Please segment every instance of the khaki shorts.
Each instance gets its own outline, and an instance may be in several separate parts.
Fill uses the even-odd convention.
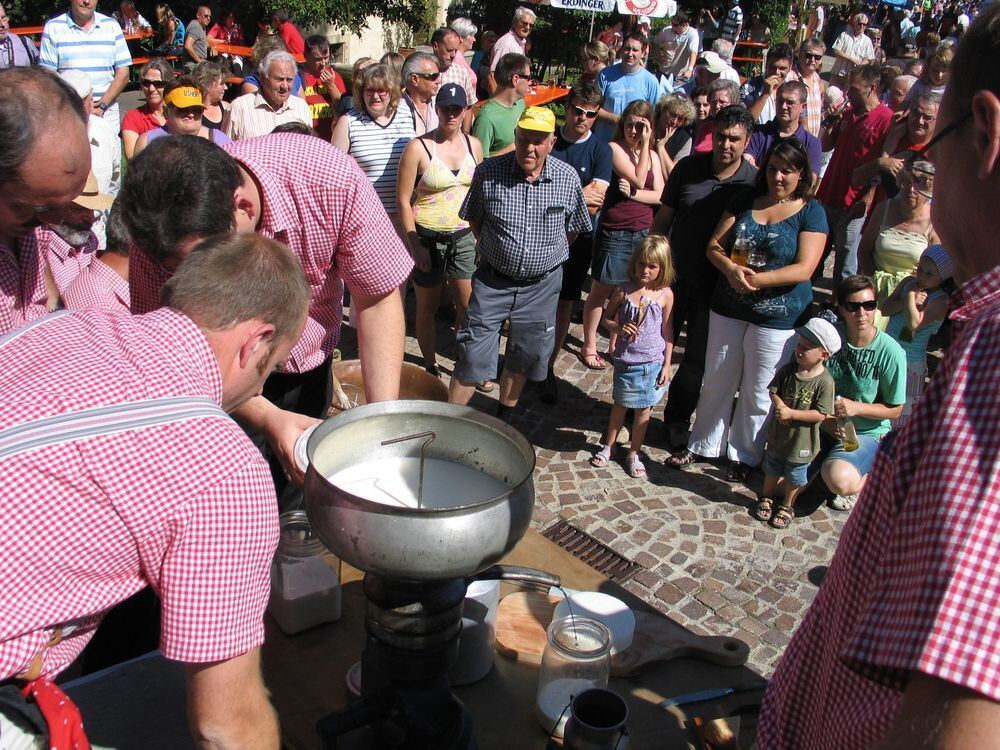
[[[411,277],[415,285],[426,288],[439,286],[445,279],[471,279],[476,269],[476,243],[470,228],[453,233],[440,233],[424,229],[418,226],[417,230],[421,243],[430,253],[431,270],[425,272],[415,267]]]

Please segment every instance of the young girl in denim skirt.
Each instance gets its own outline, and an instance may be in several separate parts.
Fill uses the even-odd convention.
[[[614,351],[613,404],[604,443],[589,462],[596,467],[607,466],[628,409],[635,410],[630,446],[624,464],[630,476],[637,478],[646,476],[646,470],[639,456],[653,406],[661,401],[667,390],[673,342],[671,315],[674,296],[669,286],[674,279],[669,243],[663,236],[655,235],[644,238],[634,252],[628,266],[629,282],[615,289],[605,313],[603,322],[608,331],[618,336]]]

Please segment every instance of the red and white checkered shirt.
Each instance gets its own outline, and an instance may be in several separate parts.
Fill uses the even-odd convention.
[[[47,226],[41,226],[34,230],[36,241],[52,273],[53,278],[62,296],[72,283],[92,262],[98,249],[98,238],[92,231],[87,241],[83,246],[77,247],[71,245]]]
[[[88,309],[101,309],[119,311],[129,311],[130,294],[128,282],[112,268],[99,258],[94,258],[93,262],[78,276],[63,294],[63,301],[66,308],[79,310]]]
[[[48,292],[45,280],[44,266],[38,247],[35,234],[18,239],[14,249],[0,243],[0,334],[6,333],[26,322],[33,320],[47,313]]]
[[[999,266],[966,283],[961,290],[964,305],[951,315],[955,324],[952,345],[904,430],[886,436],[864,491],[847,524],[822,587],[779,664],[763,704],[757,745],[762,749],[868,748],[882,738],[898,711],[910,672],[914,671],[966,687],[994,701],[1000,700],[1000,270]]]
[[[269,593],[269,565],[279,537],[273,481],[261,455],[237,424],[222,414],[39,448],[0,459],[0,549],[5,550],[0,571],[0,680],[23,671],[58,626],[73,631],[45,653],[43,674],[53,676],[78,656],[107,610],[149,584],[162,599],[162,654],[185,663],[230,659],[263,643],[263,615]],[[218,365],[205,337],[192,321],[175,311],[163,309],[141,317],[103,311],[74,312],[30,330],[0,349],[0,430],[35,419],[110,404],[178,395],[221,400],[222,386]]]
[[[414,264],[378,199],[371,183],[352,158],[317,137],[282,133],[235,142],[224,147],[256,180],[262,191],[262,217],[257,233],[284,242],[301,261],[311,288],[309,315],[304,332],[281,370],[285,372],[305,372],[320,365],[338,343],[343,309],[343,281],[354,292],[378,297],[396,289],[408,276]],[[129,277],[133,312],[142,313],[158,307],[160,291],[169,274],[155,264],[138,248],[130,257]]]

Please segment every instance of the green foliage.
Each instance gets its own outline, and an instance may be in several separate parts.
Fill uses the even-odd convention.
[[[749,10],[759,12],[762,19],[771,30],[772,34],[772,40],[776,43],[784,40],[788,32],[790,4],[788,0],[754,0],[750,5]],[[749,18],[745,15],[745,23],[749,22]],[[744,6],[745,13],[749,9]]]

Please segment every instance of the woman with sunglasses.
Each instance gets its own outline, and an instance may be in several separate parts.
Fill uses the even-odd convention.
[[[795,346],[795,328],[807,320],[813,294],[811,279],[821,257],[829,230],[823,207],[812,198],[814,180],[808,152],[798,139],[791,137],[774,145],[765,169],[758,171],[756,186],[736,196],[720,220],[708,244],[707,257],[721,273],[712,296],[703,386],[687,448],[667,459],[667,466],[684,470],[701,457],[714,458],[727,454],[731,462],[725,479],[732,482],[745,482],[754,468],[762,463],[771,403],[769,386],[782,364],[788,361]],[[739,396],[735,410],[731,404],[738,390]]]
[[[160,57],[154,57],[141,68],[139,79],[140,90],[145,97],[145,103],[139,107],[128,112],[122,120],[121,135],[126,159],[132,159],[137,140],[143,133],[165,125],[164,105],[164,87],[174,79],[174,72],[167,60]]]
[[[844,279],[835,290],[837,312],[843,320],[844,343],[840,351],[827,360],[826,366],[837,386],[835,412],[823,425],[825,433],[836,436],[833,447],[823,460],[821,474],[828,487],[835,495],[829,504],[836,510],[848,511],[853,507],[873,464],[881,439],[891,428],[891,421],[901,417],[906,398],[906,355],[898,343],[874,325],[874,316],[878,305],[874,285],[867,276],[855,275]],[[848,451],[844,444],[842,428],[838,426],[838,420],[850,419],[857,434],[858,448]]]
[[[399,226],[396,196],[398,166],[406,145],[416,136],[411,116],[406,112],[400,112],[401,87],[398,79],[385,64],[379,63],[363,68],[352,82],[354,108],[338,119],[333,131],[332,144],[353,157],[374,185],[378,197],[390,219]]]
[[[615,288],[630,281],[628,270],[633,250],[649,233],[655,209],[659,205],[664,183],[662,168],[653,146],[653,108],[644,100],[636,100],[627,105],[619,120],[611,143],[613,174],[612,184],[606,194],[597,235],[591,271],[593,282],[584,307],[584,343],[578,356],[582,364],[591,369],[604,369],[608,364],[597,350],[598,327],[603,314],[604,305]],[[613,351],[616,338],[612,335],[608,351]]]
[[[134,154],[138,155],[152,140],[167,135],[193,135],[205,138],[214,142],[221,146],[232,142],[223,132],[205,127],[201,122],[204,111],[204,94],[190,76],[181,76],[166,86],[164,94],[165,110],[165,125],[146,132],[141,135],[135,145]]]
[[[878,304],[882,305],[901,281],[914,273],[921,256],[930,245],[940,243],[932,225],[930,203],[933,189],[934,165],[922,160],[900,172],[897,180],[899,192],[895,199],[881,202],[874,211],[862,237],[859,247],[859,266],[861,273],[871,277],[874,283]],[[889,319],[877,311],[874,325],[884,331]]]
[[[472,276],[476,268],[476,244],[468,222],[460,218],[458,212],[468,192],[476,167],[483,159],[482,147],[478,140],[462,132],[461,127],[467,108],[467,92],[458,84],[445,84],[436,94],[437,125],[435,129],[410,141],[403,154],[399,168],[397,199],[400,221],[407,243],[416,265],[412,275],[416,296],[415,332],[427,372],[439,376],[436,360],[436,314],[444,282],[448,280],[456,310],[455,329],[461,329],[472,292]]]

